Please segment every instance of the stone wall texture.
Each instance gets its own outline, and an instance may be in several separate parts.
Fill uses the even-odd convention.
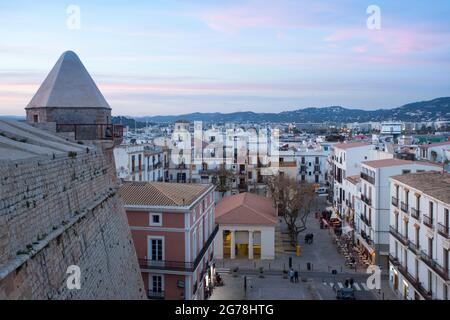
[[[41,108],[26,108],[26,118],[28,123],[32,124],[34,121],[33,116],[38,114],[38,121],[41,123],[55,122],[59,124],[104,124],[112,122],[110,109],[96,108],[74,108],[64,107],[60,108],[54,107],[45,107]]]
[[[15,162],[0,162],[0,299],[145,299],[144,288],[123,204],[117,192],[112,153],[92,149],[81,154],[36,158]],[[68,290],[66,283],[68,278],[67,268],[72,265],[78,265],[81,270],[81,289]]]

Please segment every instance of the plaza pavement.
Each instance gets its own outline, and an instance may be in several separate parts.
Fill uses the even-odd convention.
[[[354,278],[359,290],[355,290],[356,299],[367,300],[379,299],[396,300],[396,296],[389,287],[387,275],[382,275],[381,290],[368,290],[365,283],[368,276],[365,269],[356,270],[346,266],[345,259],[337,250],[336,246],[333,242],[334,237],[330,229],[320,229],[320,225],[314,214],[310,214],[307,220],[307,230],[300,234],[299,241],[301,248],[301,254],[298,258],[288,242],[285,223],[281,219],[280,228],[284,250],[277,250],[276,259],[269,260],[228,259],[216,261],[216,266],[224,278],[225,286],[214,289],[212,299],[276,299],[287,300],[291,299],[312,300],[324,300],[335,299],[335,293],[331,286],[341,287],[347,278]],[[284,278],[283,271],[289,269],[289,258],[292,258],[292,267],[299,271],[302,280],[298,283],[291,283]],[[308,233],[314,233],[314,244],[304,244],[304,235]],[[247,277],[247,291],[244,290],[244,277]],[[263,277],[260,277],[260,267],[264,270]],[[240,268],[235,274],[231,271],[236,267]],[[307,263],[311,264],[311,270],[307,270]],[[337,271],[336,275],[330,274],[333,269]],[[324,208],[326,203],[321,204]]]

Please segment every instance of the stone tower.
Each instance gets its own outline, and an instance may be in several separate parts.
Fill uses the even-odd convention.
[[[58,125],[67,124],[111,124],[111,108],[107,102],[77,55],[73,51],[68,51],[63,53],[38,90],[26,108],[26,119],[29,124],[54,123]]]
[[[118,192],[113,152],[114,146],[121,141],[121,126],[111,125],[111,109],[75,53],[66,51],[60,58],[26,108],[28,123],[0,120],[0,300],[7,299],[144,299],[146,295],[122,200]],[[73,288],[68,283],[71,270],[79,270],[73,274],[79,278],[79,288]]]

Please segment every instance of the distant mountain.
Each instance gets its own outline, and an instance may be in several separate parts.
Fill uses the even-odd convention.
[[[7,120],[17,120],[15,121],[25,120],[25,117],[24,116],[20,116],[6,115],[0,115],[0,119]]]
[[[384,121],[399,121],[412,122],[435,121],[450,121],[450,97],[441,97],[429,101],[415,102],[399,107],[391,109],[366,110],[345,108],[340,106],[333,106],[321,108],[307,108],[290,111],[286,111],[279,113],[258,113],[246,111],[245,112],[223,113],[193,113],[174,116],[151,116],[134,118],[138,121],[143,122],[147,121],[159,123],[164,122],[173,122],[180,119],[191,121],[218,122],[297,122],[301,123],[313,122],[366,122],[373,121],[377,122]]]

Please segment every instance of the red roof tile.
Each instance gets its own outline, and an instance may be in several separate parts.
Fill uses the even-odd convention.
[[[268,198],[251,193],[242,193],[240,194],[224,198],[217,204],[215,212],[216,220],[217,224],[234,224],[257,225],[268,225],[272,226],[278,223],[276,210],[273,206],[272,200]]]

